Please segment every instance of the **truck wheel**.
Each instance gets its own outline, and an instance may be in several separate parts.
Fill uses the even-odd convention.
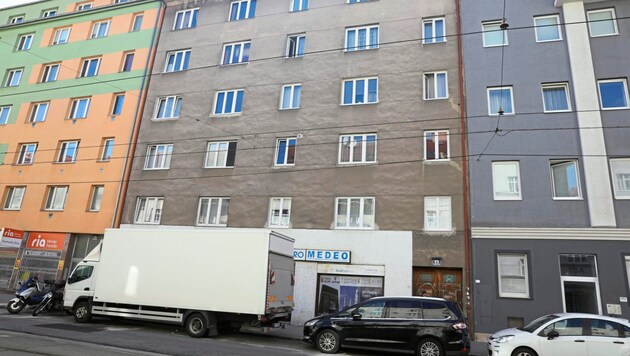
[[[207,322],[203,315],[199,313],[193,313],[186,319],[185,324],[185,328],[188,335],[192,337],[198,338],[206,336],[208,332],[208,327]]]
[[[339,351],[340,345],[340,339],[338,333],[333,330],[329,329],[325,329],[317,334],[315,341],[316,348],[322,353],[333,354]]]
[[[86,301],[80,301],[76,306],[73,313],[75,321],[81,323],[86,323],[90,321],[92,316],[91,313],[89,303]]]
[[[25,306],[25,303],[21,300],[16,301],[12,300],[7,304],[6,308],[8,312],[12,314],[16,314],[20,312]]]

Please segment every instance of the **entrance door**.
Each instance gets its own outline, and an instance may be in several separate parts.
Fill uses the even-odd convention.
[[[418,267],[413,269],[413,292],[415,296],[423,296],[444,298],[444,299],[457,302],[462,309],[462,269]]]
[[[561,283],[565,312],[573,312],[597,314],[602,314],[601,303],[596,263],[596,259],[594,255],[575,254],[573,255],[560,255]]]

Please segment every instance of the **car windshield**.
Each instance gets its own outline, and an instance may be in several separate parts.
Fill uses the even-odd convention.
[[[358,304],[356,304],[351,306],[350,306],[335,314],[334,313],[334,317],[339,318],[347,318],[351,317],[351,313],[355,310]]]
[[[541,326],[546,323],[554,319],[558,318],[558,316],[556,315],[550,314],[552,315],[547,315],[534,320],[527,325],[522,328],[518,328],[521,330],[531,333],[533,332]]]

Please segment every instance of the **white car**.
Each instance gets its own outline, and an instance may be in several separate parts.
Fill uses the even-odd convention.
[[[559,313],[543,316],[533,321],[524,327],[507,329],[498,332],[489,337],[488,344],[489,356],[630,356],[630,323],[626,320],[599,315],[576,313]]]

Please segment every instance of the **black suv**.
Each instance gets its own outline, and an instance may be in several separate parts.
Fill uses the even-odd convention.
[[[319,351],[325,353],[336,353],[340,347],[383,349],[401,351],[414,351],[417,356],[467,355],[471,347],[464,316],[456,303],[437,298],[419,297],[376,297],[352,306],[334,314],[314,318],[304,324],[304,341],[314,344]]]

